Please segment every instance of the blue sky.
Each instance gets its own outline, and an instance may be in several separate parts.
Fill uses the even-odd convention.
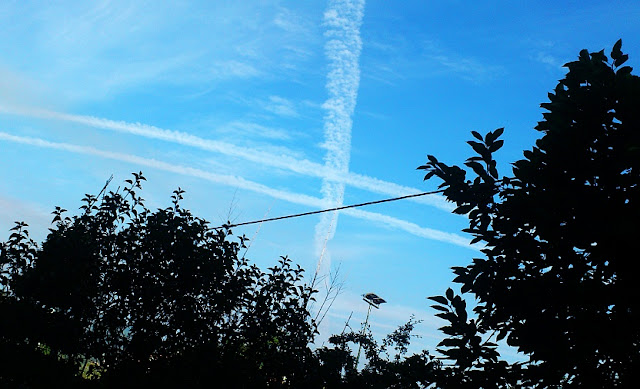
[[[0,228],[6,236],[15,219],[28,222],[35,237],[43,239],[55,205],[75,211],[84,193],[97,193],[113,173],[112,190],[133,172],[142,170],[147,178],[143,194],[151,208],[168,206],[170,193],[179,186],[186,190],[185,206],[216,225],[228,220],[242,222],[436,189],[436,182],[424,183],[417,168],[431,153],[450,163],[461,163],[471,152],[465,144],[472,129],[482,133],[505,126],[505,147],[499,154],[503,173],[539,135],[532,129],[543,114],[539,107],[564,73],[561,65],[576,58],[581,49],[608,51],[619,37],[634,66],[640,53],[640,3],[629,1],[527,1],[304,1],[214,1],[199,2],[65,1],[52,3],[15,1],[0,2]],[[247,256],[265,268],[286,254],[313,273],[322,254],[321,273],[340,267],[344,288],[322,325],[322,336],[341,331],[352,310],[351,326],[357,328],[367,311],[359,295],[373,291],[389,301],[371,315],[375,334],[385,334],[414,314],[425,322],[416,329],[423,337],[415,346],[433,348],[441,334],[425,296],[443,293],[453,279],[449,267],[467,264],[478,252],[461,232],[466,218],[450,214],[451,206],[436,196],[372,206],[336,215],[313,216],[234,229],[253,239]]]

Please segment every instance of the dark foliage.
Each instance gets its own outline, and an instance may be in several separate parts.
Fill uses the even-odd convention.
[[[86,194],[79,216],[65,217],[66,210],[57,207],[54,212],[53,227],[41,247],[29,238],[25,223],[17,223],[0,253],[2,277],[0,344],[1,350],[0,385],[30,388],[46,387],[207,387],[224,384],[228,387],[251,388],[268,387],[343,388],[418,388],[430,384],[441,364],[426,352],[405,358],[415,322],[413,318],[378,344],[369,333],[347,333],[331,338],[332,346],[310,350],[316,330],[308,309],[315,291],[303,283],[302,270],[285,257],[265,273],[237,254],[246,240],[229,241],[229,229],[210,229],[207,222],[194,216],[179,205],[184,191],[179,189],[173,193],[171,207],[151,212],[137,192],[145,178],[139,173],[129,180],[123,194],[110,192],[101,198]],[[353,353],[348,344],[362,345],[365,369],[357,370]]]
[[[334,346],[330,348],[321,348],[316,351],[320,365],[319,370],[319,377],[324,384],[320,387],[333,388],[392,388],[415,389],[426,387],[434,382],[437,373],[441,367],[441,363],[426,351],[406,357],[413,329],[419,322],[411,318],[407,323],[401,326],[383,339],[381,344],[376,343],[368,327],[358,333],[352,331],[331,337],[329,341]],[[364,366],[360,371],[356,367],[356,362],[349,344],[362,346],[363,356],[365,361]]]
[[[25,223],[18,223],[1,251],[2,287],[2,355],[11,361],[0,366],[0,382],[39,387],[40,373],[57,386],[78,381],[80,376],[97,378],[103,386],[133,385],[180,386],[186,383],[191,387],[207,386],[228,379],[239,387],[290,386],[304,380],[315,328],[306,308],[313,291],[302,283],[302,270],[285,257],[265,273],[237,254],[245,239],[234,242],[228,240],[229,229],[209,229],[208,223],[180,207],[183,190],[174,191],[171,207],[151,212],[137,193],[144,178],[141,173],[129,180],[123,194],[110,192],[100,199],[88,194],[83,200],[82,213],[71,218],[64,216],[65,209],[54,210],[54,226],[40,248],[29,238]]]
[[[437,175],[447,198],[457,204],[455,213],[468,215],[471,224],[465,231],[474,236],[474,242],[483,242],[485,258],[475,258],[469,266],[453,268],[463,292],[472,292],[480,302],[475,309],[478,317],[470,331],[492,332],[532,358],[528,368],[522,371],[523,384],[540,387],[635,387],[640,373],[640,299],[634,269],[640,201],[640,79],[632,74],[619,40],[614,46],[609,60],[602,51],[593,53],[582,50],[578,60],[565,65],[569,71],[542,106],[548,111],[536,128],[543,135],[532,150],[523,152],[525,158],[513,163],[513,177],[500,177],[492,154],[502,147],[501,129],[482,135],[472,131],[475,140],[468,142],[477,155],[464,162],[475,174],[470,181],[461,167],[447,165],[429,155],[429,162],[419,168],[427,171],[425,180]],[[462,368],[469,362],[459,357],[458,346],[483,354],[476,338],[464,335],[464,331],[440,345],[452,347],[443,351]],[[437,300],[442,306],[450,302],[457,316],[464,315],[454,299]],[[485,350],[483,357],[493,359],[491,353]]]

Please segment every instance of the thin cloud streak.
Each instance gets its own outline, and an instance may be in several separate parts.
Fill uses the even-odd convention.
[[[471,248],[479,252],[482,247],[479,245],[470,245],[470,239],[455,234],[420,226],[414,223],[392,217],[387,215],[356,209],[347,209],[340,211],[351,216],[367,220],[374,221],[408,232],[414,235],[433,240],[441,241],[459,246]]]
[[[324,23],[328,28],[324,35],[328,40],[325,46],[326,57],[330,60],[326,86],[329,96],[323,107],[326,111],[324,119],[324,139],[323,147],[327,150],[325,158],[325,167],[346,175],[349,171],[351,143],[352,116],[355,109],[360,78],[359,61],[362,45],[360,34],[364,8],[364,0],[331,0],[324,16]],[[327,242],[334,237],[338,221],[339,212],[324,213],[315,229],[315,237],[316,253],[319,258],[318,268],[322,271],[330,267],[330,255],[326,250]],[[324,198],[334,207],[342,206],[346,183],[333,181],[323,178],[321,192]]]
[[[302,194],[274,189],[236,176],[214,174],[200,169],[137,156],[128,154],[101,150],[93,147],[76,145],[65,143],[52,142],[39,138],[17,136],[0,131],[0,140],[43,148],[59,150],[79,154],[90,155],[133,164],[137,166],[144,166],[154,169],[203,179],[215,183],[244,189],[248,190],[292,203],[320,209],[327,207],[326,200]],[[412,223],[385,215],[364,211],[351,209],[340,211],[357,218],[378,222],[404,231],[417,236],[452,244],[477,251],[478,246],[470,246],[466,238],[453,234],[422,227]]]
[[[327,204],[324,200],[311,196],[274,189],[236,176],[211,173],[203,170],[182,165],[178,165],[154,159],[146,158],[135,155],[101,150],[93,147],[76,145],[64,143],[52,142],[38,138],[16,136],[0,131],[0,140],[4,140],[19,143],[40,147],[65,151],[80,154],[90,155],[124,162],[170,172],[204,179],[211,182],[244,189],[263,194],[288,202],[320,208],[324,208]]]
[[[135,135],[151,139],[155,139],[214,152],[255,162],[308,176],[320,178],[344,184],[375,193],[397,197],[420,192],[422,190],[389,182],[372,177],[351,172],[341,172],[321,164],[304,159],[300,160],[286,155],[279,155],[259,150],[234,145],[230,143],[202,138],[188,133],[165,129],[142,123],[133,123],[89,116],[69,114],[30,107],[0,106],[0,112],[23,116],[64,121],[85,125],[91,127]],[[453,206],[441,196],[429,196],[411,199],[411,201],[432,206],[448,212],[453,211]]]

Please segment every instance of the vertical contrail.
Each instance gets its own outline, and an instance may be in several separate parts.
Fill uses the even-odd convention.
[[[322,107],[327,111],[324,118],[324,146],[327,150],[324,161],[327,168],[348,174],[351,145],[352,116],[355,108],[360,77],[359,60],[362,44],[360,36],[360,27],[362,22],[364,7],[364,0],[330,0],[324,16],[324,23],[327,29],[325,36],[327,40],[325,52],[329,62],[329,69],[326,86],[329,97]],[[324,214],[316,227],[315,234],[316,252],[319,258],[318,269],[327,268],[330,263],[330,257],[324,246],[334,235],[338,217],[337,213]],[[323,179],[321,191],[324,198],[330,206],[342,206],[345,187],[344,183]]]

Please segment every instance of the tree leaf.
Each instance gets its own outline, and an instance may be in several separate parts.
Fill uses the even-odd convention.
[[[498,140],[494,142],[489,146],[489,151],[493,153],[494,152],[500,149],[503,145],[504,141],[502,140]]]
[[[623,64],[627,61],[629,57],[627,54],[624,54],[620,56],[620,58],[614,60],[614,66],[617,67],[621,66]]]
[[[450,288],[449,287],[446,291],[446,298],[450,301],[452,301],[454,298],[454,293],[452,289]]]
[[[610,54],[612,59],[614,59],[614,61],[616,61],[620,59],[622,55],[621,47],[622,43],[622,41],[620,38],[614,45]],[[619,65],[614,65],[617,66]]]
[[[463,205],[458,207],[455,209],[454,209],[453,213],[458,214],[466,214],[472,210],[475,206],[471,204],[466,204],[468,205]]]
[[[430,296],[432,297],[428,297],[428,299],[432,300],[444,305],[448,305],[448,302],[446,298],[442,296]]]

